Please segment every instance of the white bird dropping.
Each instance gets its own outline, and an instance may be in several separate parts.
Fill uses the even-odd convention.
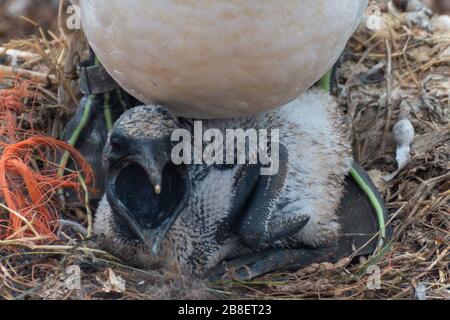
[[[415,130],[408,116],[410,109],[404,105],[401,108],[400,120],[394,125],[393,132],[393,137],[395,142],[397,146],[396,152],[397,170],[384,178],[387,181],[394,179],[397,174],[406,167],[410,160],[410,156],[411,148],[413,144],[415,135]]]
[[[396,159],[398,165],[398,169],[401,170],[406,166],[410,159],[410,155],[411,147],[414,141],[414,137],[415,133],[414,128],[411,123],[409,119],[404,119],[397,122],[395,126],[393,131],[395,140],[397,144]]]

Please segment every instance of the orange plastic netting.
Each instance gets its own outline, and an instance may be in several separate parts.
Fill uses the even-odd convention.
[[[80,153],[70,145],[52,137],[46,136],[33,128],[26,130],[20,128],[21,115],[26,111],[25,100],[28,105],[35,105],[38,95],[37,90],[30,90],[31,82],[16,80],[12,88],[0,89],[0,201],[1,205],[0,214],[0,240],[25,239],[40,241],[56,240],[56,230],[58,226],[59,206],[58,192],[63,188],[75,190],[81,196],[86,188],[90,188],[93,184],[93,173],[91,168]],[[62,170],[58,160],[63,153],[68,153],[76,165],[76,170]]]

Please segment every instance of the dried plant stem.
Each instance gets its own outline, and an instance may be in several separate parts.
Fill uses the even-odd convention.
[[[19,68],[15,68],[7,66],[0,65],[0,74],[5,78],[14,78],[12,79],[21,78],[29,79],[35,82],[41,84],[49,84],[47,83],[56,84],[58,79],[53,75],[43,74],[43,73],[27,70]]]

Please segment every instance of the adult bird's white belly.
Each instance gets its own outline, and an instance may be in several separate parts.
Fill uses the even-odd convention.
[[[338,58],[367,5],[367,0],[188,0],[81,0],[83,27],[91,45],[101,61],[115,80],[134,96],[146,103],[162,103],[178,116],[202,118],[224,118],[248,116],[284,105],[301,94],[329,70]]]

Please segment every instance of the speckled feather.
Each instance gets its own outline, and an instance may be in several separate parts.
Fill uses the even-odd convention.
[[[323,247],[332,244],[337,238],[339,231],[339,225],[335,214],[344,190],[344,179],[351,166],[351,151],[347,131],[333,99],[327,94],[314,88],[282,108],[253,117],[233,120],[216,120],[204,121],[204,129],[215,128],[222,131],[235,128],[280,129],[280,142],[286,146],[289,154],[288,174],[280,196],[274,205],[273,224],[300,215],[307,215],[310,219],[307,225],[291,238],[273,243],[273,247],[300,247],[306,245],[314,247]],[[117,235],[114,218],[105,198],[100,205],[95,225],[96,232],[104,235],[105,244],[118,253],[132,261],[150,267],[177,260],[183,268],[199,276],[222,261],[234,258],[250,251],[239,243],[237,236],[230,231],[230,213],[237,190],[235,185],[245,172],[245,166],[232,166],[226,169],[215,166],[190,166],[189,174],[194,185],[187,206],[173,226],[163,244],[163,249],[159,259],[150,257],[149,250],[135,243],[128,243]],[[130,118],[141,119],[157,119],[160,115],[148,116],[140,113],[158,113],[161,109],[153,107],[145,107],[131,111],[130,115],[124,117],[128,126]],[[130,134],[135,135],[143,130],[127,127]],[[153,131],[145,132],[146,139],[153,133],[158,136],[160,132]],[[120,120],[115,126],[123,125]],[[174,120],[169,126],[176,125]]]

